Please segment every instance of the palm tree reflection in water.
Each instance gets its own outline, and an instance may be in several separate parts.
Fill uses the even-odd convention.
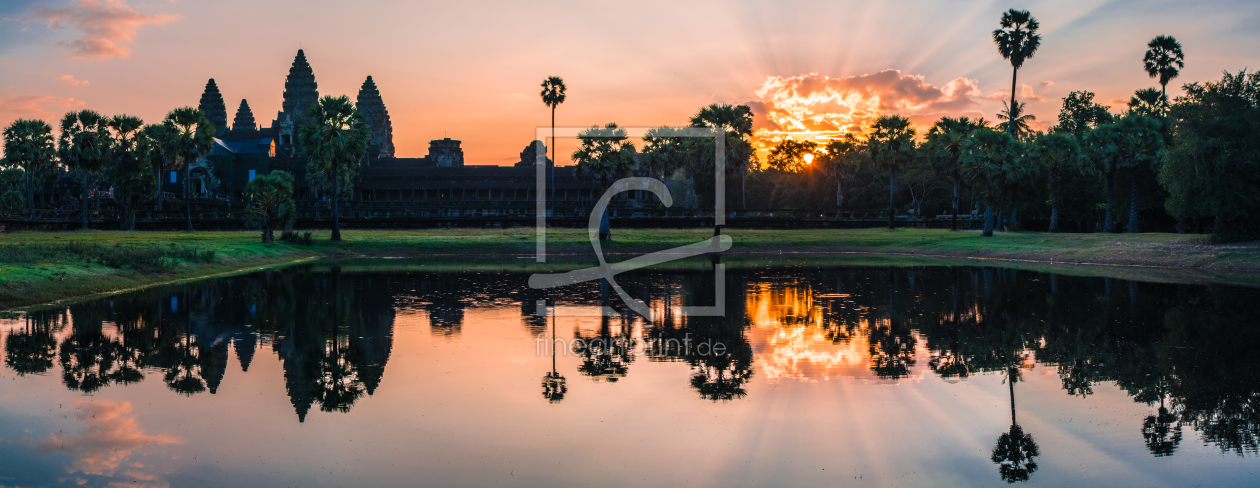
[[[1000,435],[989,457],[1005,481],[1027,480],[1038,468],[1039,446],[1017,421],[1014,394],[1024,369],[1042,365],[1058,375],[1061,392],[1087,398],[1102,388],[1116,388],[1153,410],[1129,430],[1156,457],[1172,456],[1180,450],[1184,427],[1221,451],[1253,456],[1260,451],[1260,328],[1254,328],[1260,291],[1251,288],[1119,281],[994,268],[901,267],[805,267],[733,270],[727,273],[726,317],[693,317],[679,312],[683,306],[709,306],[715,302],[711,270],[628,273],[617,279],[632,295],[648,299],[658,318],[653,324],[640,317],[602,318],[597,329],[575,332],[589,347],[577,349],[579,373],[609,383],[625,377],[635,360],[632,339],[646,341],[646,361],[686,363],[684,386],[702,401],[727,402],[749,397],[754,355],[749,336],[755,337],[764,380],[873,377],[885,382],[928,375],[956,382],[984,373],[1005,375],[1011,404],[1011,427]],[[20,377],[50,373],[68,389],[83,394],[144,381],[147,373],[181,395],[214,394],[224,377],[231,348],[244,371],[257,352],[271,350],[281,363],[285,390],[300,422],[316,404],[324,412],[347,412],[378,389],[391,353],[395,311],[458,317],[474,306],[511,307],[526,289],[526,275],[461,273],[370,274],[303,266],[94,299],[59,308],[27,312],[4,333],[4,366]],[[547,402],[561,402],[568,392],[554,353],[540,386]],[[549,318],[552,342],[558,339],[557,316],[525,320],[531,337],[545,336]],[[593,283],[565,298],[575,304],[605,303]],[[439,335],[441,345],[460,340],[459,334]],[[725,346],[721,354],[700,344]]]
[[[556,357],[558,353],[556,337],[556,315],[553,308],[550,314],[551,322],[551,340],[545,350],[551,355],[551,364],[552,368],[550,372],[546,373],[542,381],[543,397],[547,399],[549,403],[558,403],[563,400],[564,396],[567,392],[566,379],[558,373],[556,365]]]
[[[1014,385],[1021,377],[1017,366],[1012,366],[1007,369],[1007,381],[1010,393],[1011,417],[1011,425],[1009,431],[1000,435],[991,455],[991,461],[999,465],[999,474],[1003,480],[1012,483],[1019,481],[1027,481],[1031,473],[1037,470],[1038,464],[1032,459],[1040,454],[1038,446],[1030,434],[1026,434],[1016,420]]]

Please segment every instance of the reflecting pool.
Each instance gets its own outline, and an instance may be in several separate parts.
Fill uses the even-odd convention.
[[[607,284],[591,282],[554,290],[531,290],[524,273],[395,270],[349,265],[310,265],[149,289],[0,318],[4,365],[0,369],[0,486],[815,486],[1099,486],[1260,486],[1260,290],[1237,286],[1172,284],[1078,277],[990,267],[751,266],[725,269],[723,317],[688,316],[685,308],[714,305],[719,293],[710,268],[630,273],[616,278],[626,292],[650,304],[654,321],[635,315],[603,316],[600,309],[628,310]]]

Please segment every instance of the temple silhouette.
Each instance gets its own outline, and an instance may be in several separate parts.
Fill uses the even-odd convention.
[[[501,202],[524,211],[532,207],[534,201],[536,152],[543,145],[538,141],[530,141],[521,153],[521,160],[512,166],[466,166],[461,141],[449,138],[431,140],[426,156],[418,158],[397,157],[394,144],[394,129],[383,97],[372,76],[366,76],[355,99],[355,105],[364,115],[371,132],[370,148],[355,182],[352,201],[380,204],[390,202],[428,203],[475,202]],[[307,184],[305,177],[306,157],[298,136],[300,127],[307,123],[307,113],[320,97],[314,71],[303,50],[299,49],[285,79],[281,108],[268,127],[260,127],[247,99],[241,99],[230,126],[225,98],[214,78],[208,81],[197,106],[216,127],[215,143],[209,155],[198,160],[191,168],[190,181],[193,195],[198,198],[239,199],[248,180],[275,170],[289,171],[295,178],[295,190],[299,200],[318,200],[322,196]],[[555,200],[592,203],[602,190],[594,180],[579,180],[571,167],[554,168]],[[179,196],[183,190],[183,172],[174,172],[162,180],[163,190]]]

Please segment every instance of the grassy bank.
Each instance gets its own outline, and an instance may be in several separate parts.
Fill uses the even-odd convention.
[[[434,262],[381,262],[380,266],[442,266],[534,269],[535,230],[527,229],[446,229],[397,231],[345,231],[340,245],[327,241],[327,232],[318,232],[312,247],[288,243],[260,244],[255,232],[117,232],[113,231],[31,232],[0,234],[0,309],[185,279],[250,270],[315,258],[422,258]],[[1210,245],[1203,236],[1144,234],[1139,235],[1010,233],[982,239],[977,232],[866,229],[862,230],[728,230],[735,244],[724,261],[728,266],[857,264],[997,264],[1070,273],[1178,281],[1260,282],[1260,243]],[[711,237],[711,230],[616,230],[613,241],[603,245],[609,260],[695,242]],[[548,231],[548,250],[552,263],[560,261],[574,267],[594,262],[591,247],[584,229],[553,229]]]

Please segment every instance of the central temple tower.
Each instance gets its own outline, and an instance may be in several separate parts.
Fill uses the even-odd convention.
[[[317,104],[319,97],[318,88],[312,69],[307,60],[303,50],[299,48],[286,79],[281,111],[271,126],[277,130],[278,145],[287,149],[297,147],[297,128],[304,124],[311,106]]]

